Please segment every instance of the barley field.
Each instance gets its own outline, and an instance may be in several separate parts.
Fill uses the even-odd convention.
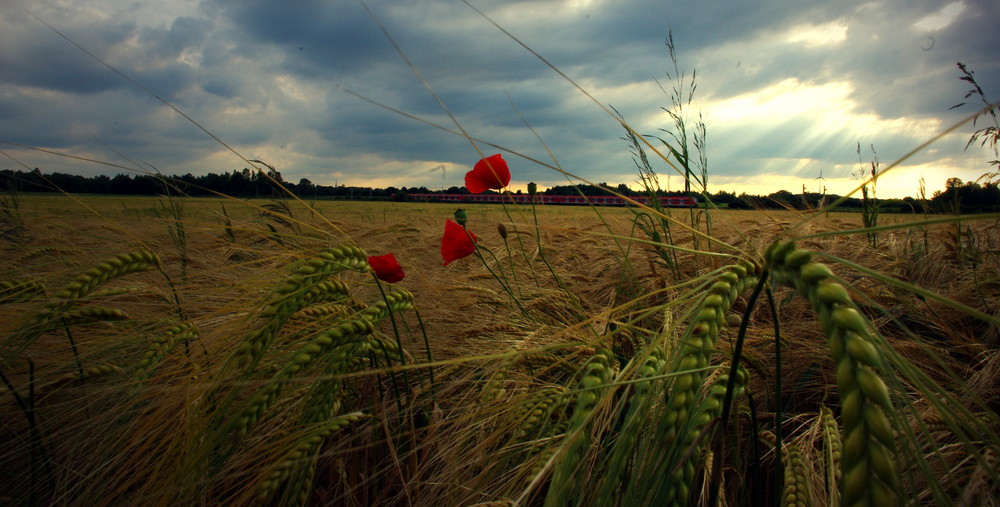
[[[998,380],[997,296],[1000,291],[996,218],[883,215],[873,248],[859,213],[467,205],[468,230],[478,237],[476,253],[442,266],[441,229],[456,209],[447,204],[24,195],[5,217],[0,315],[3,503],[104,504],[562,505],[767,504],[799,505],[992,504],[996,491]],[[393,252],[406,278],[390,285],[374,277],[366,258]]]

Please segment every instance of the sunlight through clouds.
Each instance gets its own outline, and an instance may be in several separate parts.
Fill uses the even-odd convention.
[[[845,23],[838,21],[820,25],[803,25],[793,28],[786,36],[785,41],[789,43],[803,43],[807,48],[830,45],[834,45],[845,41],[848,27]]]
[[[262,160],[278,160],[287,179],[306,177],[317,184],[366,185],[398,178],[392,186],[441,186],[441,174],[419,168],[463,166],[478,156],[467,141],[339,91],[345,87],[382,104],[450,128],[454,126],[362,7],[351,1],[277,4],[263,0],[182,0],[155,4],[121,0],[11,0],[17,8],[6,10],[0,28],[0,137],[24,144],[118,160],[115,150],[169,172],[241,170],[245,163],[216,145],[201,132],[28,15],[26,9],[191,116],[227,143]],[[674,123],[660,108],[670,107],[671,67],[663,41],[672,30],[681,70],[689,78],[697,69],[697,91],[686,112],[691,123],[702,113],[708,129],[709,192],[738,180],[796,192],[822,170],[827,178],[842,178],[856,159],[855,145],[875,145],[886,164],[973,111],[947,109],[967,91],[954,62],[967,63],[993,100],[1000,96],[1000,72],[995,53],[997,7],[988,2],[859,1],[816,4],[779,0],[752,3],[659,1],[547,0],[503,2],[476,6],[588,90],[600,104],[614,106],[643,135],[664,136]],[[574,87],[472,10],[450,0],[368,0],[369,7],[460,122],[478,137],[549,163],[548,146],[564,168],[589,180],[631,184],[636,177],[622,127]],[[942,188],[948,172],[985,167],[983,150],[963,148],[973,128],[968,125],[911,160],[913,164],[939,164],[926,172],[928,189]],[[103,173],[104,167],[12,148],[7,153],[25,166],[82,174]],[[511,157],[520,177],[544,186],[567,184],[558,172]],[[449,170],[447,186],[461,183],[460,172]],[[97,143],[78,126],[93,130],[111,150]]]
[[[935,31],[940,30],[949,26],[965,8],[964,2],[953,2],[945,6],[939,11],[916,22],[913,26],[919,29],[929,31]]]
[[[772,122],[785,120],[806,113],[812,114],[835,111],[849,105],[848,99],[853,88],[849,82],[837,82],[815,85],[802,83],[797,78],[788,78],[774,85],[708,105],[706,112],[712,119],[723,124],[761,120]]]

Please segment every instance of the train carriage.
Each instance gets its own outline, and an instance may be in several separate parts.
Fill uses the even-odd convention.
[[[408,194],[409,198],[420,201],[434,202],[475,203],[503,203],[530,204],[533,200],[535,204],[550,205],[584,205],[607,206],[621,206],[632,205],[627,200],[617,196],[546,195],[542,194],[503,194],[486,193],[482,194]],[[657,198],[663,207],[696,207],[699,202],[696,196],[663,196]],[[629,199],[645,205],[650,205],[650,198],[646,196],[630,196]]]

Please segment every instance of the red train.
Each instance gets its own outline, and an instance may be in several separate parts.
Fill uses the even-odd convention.
[[[531,204],[532,195],[523,194],[409,194],[409,198],[420,201],[468,203],[506,203]],[[571,205],[625,206],[631,204],[617,196],[581,196],[551,195],[537,194],[533,196],[535,204],[556,205],[566,204]],[[685,196],[666,196],[657,198],[663,207],[694,207],[698,205],[697,197]],[[650,205],[650,198],[646,196],[631,196],[628,198],[646,205]]]

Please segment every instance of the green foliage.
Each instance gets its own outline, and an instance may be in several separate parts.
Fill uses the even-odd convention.
[[[3,187],[0,191],[0,238],[15,237],[23,228],[23,220],[21,214],[21,199],[19,186],[17,180],[10,175],[8,171],[4,171],[1,178]]]
[[[879,161],[873,145],[871,148],[873,156],[870,165],[870,170],[866,171],[862,163],[862,167],[855,176],[862,181],[861,187],[862,197],[862,222],[864,226],[869,229],[873,229],[877,227],[880,208],[880,204],[877,199],[876,194],[876,187],[879,174]],[[867,234],[869,245],[873,248],[877,247],[877,234],[874,232],[868,232]],[[857,151],[860,163],[861,152],[860,143],[858,143]]]
[[[988,100],[982,88],[974,77],[974,72],[960,61],[957,65],[962,75],[959,79],[968,83],[973,87],[962,98],[978,97],[980,101],[985,107],[976,117],[973,121],[974,126],[980,117],[985,116],[994,124],[976,130],[970,137],[966,145],[966,149],[978,140],[981,147],[989,146],[993,153],[998,159],[991,160],[987,163],[996,167],[996,171],[985,174],[980,178],[990,183],[1000,175],[1000,155],[998,155],[998,141],[1000,141],[1000,123],[996,111],[997,105]],[[965,105],[964,102],[952,106],[951,110]]]

